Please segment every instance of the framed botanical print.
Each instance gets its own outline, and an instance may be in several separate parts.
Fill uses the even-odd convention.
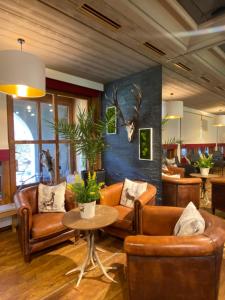
[[[117,132],[117,113],[116,106],[110,106],[106,108],[106,113],[109,119],[111,120],[107,127],[106,132],[108,134],[116,134]]]
[[[153,160],[152,141],[153,132],[153,128],[140,128],[139,131],[139,159],[142,160]]]

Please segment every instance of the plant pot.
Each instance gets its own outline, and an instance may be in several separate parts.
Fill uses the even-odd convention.
[[[83,203],[78,203],[79,209],[80,207],[80,212],[81,218],[86,219],[92,218],[96,215],[95,214],[96,201],[91,201],[93,202]]]
[[[200,172],[202,176],[208,176],[210,168],[200,168]]]

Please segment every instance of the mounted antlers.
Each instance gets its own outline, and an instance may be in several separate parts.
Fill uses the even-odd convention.
[[[133,139],[136,127],[136,124],[139,118],[139,114],[142,100],[142,92],[139,86],[135,84],[131,84],[133,85],[133,88],[131,90],[132,94],[133,94],[136,101],[136,105],[134,107],[134,113],[132,117],[128,120],[126,120],[119,105],[118,100],[118,87],[113,86],[112,98],[106,97],[109,98],[112,105],[116,106],[118,115],[122,123],[121,122],[121,126],[125,126],[127,133],[128,137],[128,141],[131,142]]]

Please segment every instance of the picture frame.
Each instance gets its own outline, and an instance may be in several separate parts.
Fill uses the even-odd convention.
[[[139,160],[153,160],[153,147],[152,143],[153,137],[153,128],[139,128]]]
[[[106,131],[107,134],[110,135],[117,134],[117,111],[116,106],[110,106],[106,108],[106,113],[108,116],[109,117],[113,119],[111,123],[110,122],[110,126],[107,126]]]

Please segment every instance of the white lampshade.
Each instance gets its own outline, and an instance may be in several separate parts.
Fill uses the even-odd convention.
[[[212,125],[219,127],[225,126],[225,115],[216,115],[215,119],[214,120],[214,124]]]
[[[183,116],[183,101],[166,101],[166,113],[165,118],[168,119],[173,119],[182,118]]]
[[[24,97],[41,97],[45,95],[45,66],[40,59],[32,54],[20,51],[10,50],[5,51],[0,51],[0,91],[7,94],[19,96]]]

